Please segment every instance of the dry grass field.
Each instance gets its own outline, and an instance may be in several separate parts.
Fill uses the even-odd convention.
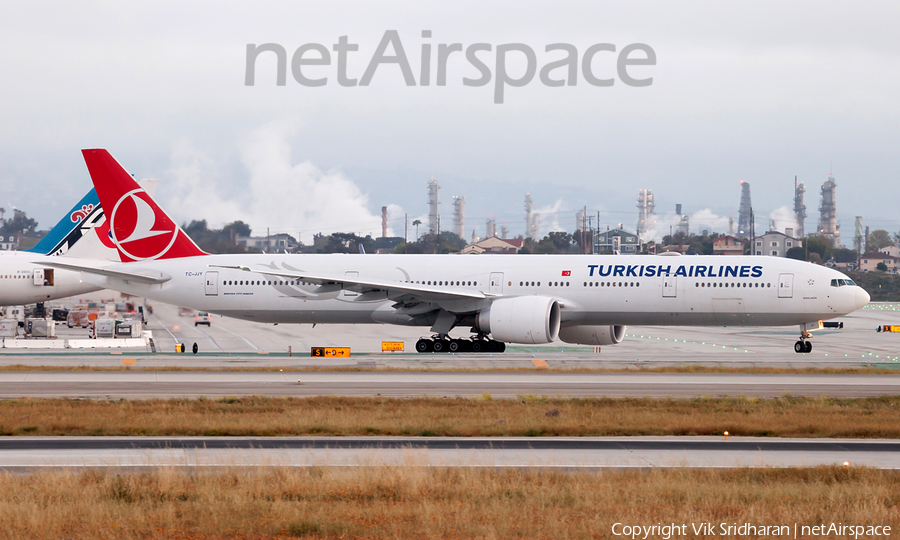
[[[407,539],[614,538],[610,529],[616,521],[632,525],[681,524],[719,523],[766,525],[813,525],[833,523],[892,526],[892,537],[900,527],[900,474],[873,470],[826,468],[804,469],[665,470],[570,474],[536,471],[373,467],[353,469],[323,469],[253,468],[187,472],[167,469],[141,474],[120,474],[114,471],[45,472],[29,476],[0,474],[0,537],[12,539],[74,538],[113,539],[176,539],[373,538]]]
[[[538,398],[526,395],[514,400],[494,400],[487,395],[479,399],[449,398],[420,398],[404,399],[332,397],[291,398],[248,397],[219,399],[119,400],[24,399],[0,401],[0,435],[289,436],[293,435],[496,436],[622,436],[645,435],[721,435],[724,430],[736,436],[826,437],[851,438],[900,438],[900,396],[856,399],[785,397],[768,399],[752,398],[643,399],[631,398]]]

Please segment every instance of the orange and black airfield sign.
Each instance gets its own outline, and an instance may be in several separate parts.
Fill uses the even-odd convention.
[[[348,347],[311,347],[311,357],[349,357],[351,349]]]
[[[404,352],[405,342],[382,342],[382,352]]]
[[[900,333],[900,325],[884,325],[877,328],[878,333],[879,332],[885,332]]]

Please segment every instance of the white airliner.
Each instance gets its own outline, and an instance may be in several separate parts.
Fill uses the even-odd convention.
[[[504,343],[541,344],[559,339],[573,344],[606,345],[621,342],[626,325],[758,326],[799,325],[800,338],[795,345],[796,352],[811,352],[810,331],[820,328],[823,320],[839,317],[865,306],[870,296],[846,276],[826,267],[784,258],[743,256],[495,255],[376,255],[204,254],[105,150],[84,150],[85,159],[103,207],[110,208],[111,237],[123,262],[102,264],[56,260],[46,266],[83,272],[102,286],[172,304],[248,320],[269,323],[373,323],[430,327],[434,335],[415,344],[420,352],[504,350]],[[449,334],[455,327],[470,328],[475,335],[469,339],[450,339]]]
[[[104,260],[119,260],[118,254],[106,231],[104,214],[95,190],[92,188],[32,249],[21,251],[0,251],[0,306],[21,305],[48,301],[92,292],[103,288],[95,283],[84,281],[81,273],[56,270],[39,264],[60,256]],[[151,192],[155,191],[158,180],[141,180],[141,185]]]

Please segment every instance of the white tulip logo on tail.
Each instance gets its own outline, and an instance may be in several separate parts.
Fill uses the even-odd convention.
[[[175,242],[178,232],[177,228],[161,211],[157,211],[155,205],[150,204],[151,198],[141,189],[135,189],[124,194],[116,203],[111,213],[110,222],[111,239],[122,253],[133,260],[153,260],[165,255]]]

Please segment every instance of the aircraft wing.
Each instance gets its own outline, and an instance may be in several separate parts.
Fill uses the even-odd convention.
[[[34,264],[71,271],[89,273],[128,281],[151,284],[160,284],[170,280],[171,277],[162,275],[156,276],[131,272],[129,272],[94,266],[70,263],[40,261],[36,261]]]
[[[258,269],[242,266],[208,265],[212,268],[219,268],[245,271],[260,274],[301,280],[321,285],[338,284],[347,290],[362,293],[385,291],[390,299],[399,300],[405,297],[421,301],[464,300],[479,300],[489,298],[495,295],[478,291],[464,290],[454,290],[442,287],[393,281],[366,280],[344,276],[332,276],[292,271],[283,271]]]

